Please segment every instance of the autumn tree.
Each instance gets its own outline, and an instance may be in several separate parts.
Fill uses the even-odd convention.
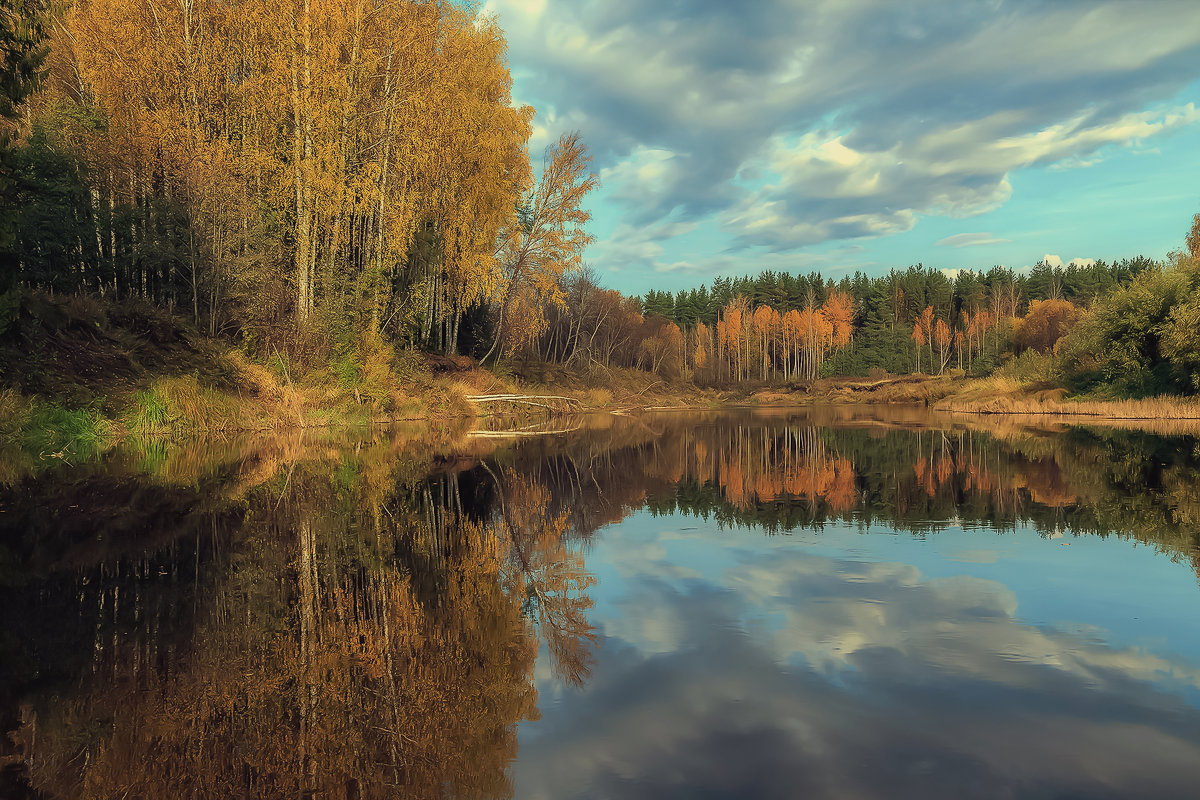
[[[542,175],[533,191],[521,208],[516,222],[503,233],[498,251],[502,267],[502,277],[497,308],[496,338],[484,360],[503,347],[502,342],[511,347],[536,335],[546,325],[542,310],[547,304],[561,304],[560,277],[580,265],[583,250],[593,239],[584,227],[591,215],[582,206],[583,199],[598,184],[598,177],[590,171],[590,158],[578,133],[568,133],[547,149]]]
[[[942,319],[938,318],[935,323],[934,330],[934,342],[936,343],[939,357],[939,374],[943,373],[951,355],[951,346],[953,339],[951,330],[948,324]]]
[[[743,295],[734,298],[722,309],[718,326],[718,347],[727,367],[729,376],[735,380],[742,380],[744,372],[749,371],[747,346],[751,319],[750,303]]]
[[[799,319],[797,325],[801,372],[807,380],[815,380],[819,376],[821,364],[832,340],[833,334],[833,325],[827,320],[822,311],[809,306],[799,312]]]
[[[1185,247],[1188,254],[1193,260],[1200,261],[1200,213],[1193,216],[1193,223],[1185,238]]]
[[[644,357],[644,363],[650,371],[668,376],[675,376],[682,370],[684,354],[684,338],[681,330],[675,323],[656,317],[646,321],[647,330],[639,345],[640,351]]]
[[[768,306],[759,306],[755,311],[752,318],[752,323],[761,357],[761,379],[766,381],[768,369],[770,365],[770,344],[777,328],[778,314]]]
[[[853,298],[847,293],[835,290],[829,294],[822,308],[822,313],[831,326],[831,343],[833,347],[838,348],[843,347],[850,343],[853,332],[853,325],[855,310]]]
[[[799,311],[792,309],[783,314],[782,327],[784,341],[785,363],[785,378],[790,381],[799,369],[798,358],[802,319]]]
[[[1042,352],[1052,350],[1057,343],[1074,325],[1079,319],[1080,311],[1074,304],[1065,300],[1050,299],[1042,301],[1033,301],[1026,316],[1020,321],[1016,331],[1016,338],[1021,347],[1033,349]]]
[[[713,345],[712,340],[712,331],[701,321],[696,327],[693,333],[692,362],[694,371],[699,372],[707,368],[709,364]]]
[[[79,138],[91,188],[97,247],[94,288],[120,296],[135,294],[187,306],[197,320],[207,314],[210,332],[238,329],[250,342],[302,348],[309,340],[336,343],[376,334],[453,351],[463,314],[494,295],[502,280],[497,242],[515,226],[517,204],[530,184],[527,147],[532,109],[512,106],[504,38],[495,19],[473,4],[447,4],[424,0],[378,3],[361,0],[293,0],[286,8],[255,0],[231,4],[202,0],[83,0],[69,8],[56,32],[55,65],[45,107],[73,109],[66,118],[91,120]]]
[[[932,339],[934,332],[933,307],[927,307],[914,322],[911,337],[916,346],[916,371],[920,373],[920,356],[922,347],[929,343],[932,349]]]

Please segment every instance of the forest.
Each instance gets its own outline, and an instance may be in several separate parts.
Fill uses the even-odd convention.
[[[167,308],[213,336],[228,336],[255,354],[284,349],[295,359],[320,359],[372,339],[454,354],[462,343],[509,352],[542,326],[542,310],[559,302],[559,275],[577,267],[587,236],[581,201],[596,183],[582,139],[568,133],[548,149],[535,181],[527,148],[534,110],[511,103],[505,39],[496,22],[473,3],[300,0],[296,3],[97,0],[47,6],[24,0],[5,0],[6,90],[4,288],[101,295],[115,302],[137,297]]]
[[[1077,392],[1123,397],[1200,392],[1200,214],[1182,249],[1167,256],[978,271],[910,266],[879,276],[763,273],[757,277],[719,278],[694,290],[631,297],[604,286],[583,258],[590,242],[587,196],[599,184],[583,136],[569,132],[531,159],[532,108],[513,104],[504,32],[480,4],[430,1],[294,0],[282,7],[260,0],[160,2],[3,0],[4,65],[0,89],[0,335],[14,342],[31,295],[149,303],[262,364],[272,360],[287,373],[323,368],[352,379],[376,364],[396,376],[404,353],[465,354],[485,363],[552,363],[600,380],[619,367],[706,386],[804,384],[823,377],[907,374],[986,376],[1002,369],[1033,374]]]
[[[1022,378],[1032,377],[1079,392],[1119,398],[1171,394],[1192,395],[1200,391],[1200,217],[1196,215],[1184,249],[1170,253],[1164,261],[1141,257],[1060,265],[1040,261],[1028,271],[997,266],[985,271],[937,269],[916,265],[872,277],[860,272],[835,279],[816,273],[763,272],[756,277],[721,278],[686,292],[651,291],[636,301],[600,287],[587,269],[564,276],[563,305],[549,309],[547,328],[520,351],[525,358],[634,367],[706,385],[804,383],[824,377],[915,374],[983,377],[1001,371]]]
[[[1168,264],[1140,257],[1111,262],[1053,265],[1042,261],[1026,272],[998,266],[986,271],[932,269],[917,265],[874,278],[859,272],[836,281],[816,273],[805,275],[765,272],[754,278],[718,278],[712,285],[674,294],[650,291],[642,300],[646,313],[666,318],[692,339],[681,357],[693,371],[747,377],[744,362],[755,361],[760,379],[780,373],[786,379],[798,374],[810,379],[825,375],[864,375],[872,371],[941,374],[954,368],[976,376],[988,375],[1011,357],[1027,351],[1050,354],[1090,308],[1099,309],[1117,291],[1170,269]],[[804,370],[789,369],[789,358],[796,358]],[[707,354],[716,352],[718,359],[711,364]]]

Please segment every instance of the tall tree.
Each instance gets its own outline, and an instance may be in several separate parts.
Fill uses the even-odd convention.
[[[15,234],[16,186],[14,182],[11,144],[18,129],[20,110],[25,100],[35,89],[40,81],[47,50],[44,44],[43,17],[45,11],[43,3],[38,0],[0,0],[0,291],[7,290],[17,277],[16,260],[11,251]]]
[[[563,274],[580,266],[583,249],[593,240],[585,227],[591,216],[582,206],[583,200],[598,183],[598,177],[590,171],[590,158],[578,133],[567,133],[546,151],[542,175],[531,195],[520,211],[518,222],[502,238],[499,250],[504,269],[499,301],[496,339],[484,360],[505,346],[513,346],[531,338],[543,329],[545,320],[542,310],[547,304],[562,303],[560,280]],[[513,308],[521,308],[521,315],[513,315]]]

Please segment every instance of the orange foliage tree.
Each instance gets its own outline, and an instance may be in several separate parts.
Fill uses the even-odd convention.
[[[1074,326],[1081,314],[1080,309],[1069,301],[1058,299],[1031,302],[1027,315],[1018,324],[1016,338],[1020,346],[1043,352],[1052,350],[1057,342]]]
[[[822,307],[822,313],[831,326],[832,346],[838,348],[843,347],[851,342],[853,331],[853,322],[855,313],[854,300],[850,295],[844,292],[835,290],[830,293]]]
[[[798,335],[799,372],[808,380],[815,380],[819,375],[820,367],[833,336],[833,326],[826,318],[822,311],[809,306],[799,312]]]
[[[951,330],[948,324],[943,320],[939,318],[935,321],[934,332],[934,340],[936,344],[939,358],[939,374],[943,373],[951,355],[951,346],[953,339]]]
[[[915,321],[911,337],[916,346],[916,371],[920,373],[920,362],[921,350],[926,344],[930,344],[932,357],[932,339],[934,332],[934,314],[931,306],[927,306]]]
[[[179,205],[186,215],[193,313],[199,322],[203,299],[213,333],[236,314],[242,328],[284,344],[300,341],[287,330],[372,332],[390,324],[394,332],[452,349],[463,310],[511,282],[495,245],[503,232],[519,228],[516,207],[531,183],[526,147],[533,110],[511,104],[505,40],[496,21],[475,5],[419,1],[376,3],[369,0],[290,0],[282,6],[259,0],[79,0],[63,16],[53,46],[58,62],[45,104],[68,103],[99,121],[83,149],[101,220],[125,206]],[[137,279],[116,275],[109,280],[112,292],[134,291]],[[436,242],[433,248],[414,248],[419,233]]]

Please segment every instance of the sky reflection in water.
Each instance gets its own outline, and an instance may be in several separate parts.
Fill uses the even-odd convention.
[[[931,797],[1189,796],[1200,778],[1200,678],[1190,612],[1198,597],[1191,569],[1126,540],[1072,540],[1070,546],[1089,551],[1082,568],[1116,567],[1129,583],[1067,580],[1072,596],[1060,604],[1035,584],[1079,568],[1076,552],[1025,528],[1003,538],[990,531],[948,531],[933,539],[860,532],[840,523],[806,536],[766,537],[754,529],[723,530],[690,517],[655,518],[643,512],[598,533],[587,563],[598,576],[593,621],[604,631],[597,664],[584,690],[562,690],[550,674],[539,682],[543,719],[523,727],[516,771],[518,796],[704,797],[741,796]],[[1141,620],[1149,630],[1174,628],[1180,637],[1142,636]],[[1150,596],[1119,596],[1143,585],[1155,587]],[[1034,598],[1028,609],[1022,604],[1025,587]]]
[[[1193,798],[1200,783],[1200,586],[1200,446],[1188,433],[1001,427],[907,411],[755,411],[583,419],[572,433],[503,445],[489,437],[428,449],[399,431],[376,431],[353,443],[296,441],[111,453],[100,463],[5,479],[0,486],[0,632],[0,797],[247,797],[412,798],[871,797]]]
[[[1200,594],[1192,565],[1133,540],[1041,532],[1030,524],[946,523],[928,536],[846,518],[770,536],[754,525],[722,524],[682,512],[659,517],[641,510],[594,533],[586,564],[597,577],[590,620],[602,631],[596,666],[583,689],[564,688],[540,658],[538,676],[542,720],[522,725],[515,779],[520,797],[1194,797],[1200,782],[1200,636],[1194,614]]]

